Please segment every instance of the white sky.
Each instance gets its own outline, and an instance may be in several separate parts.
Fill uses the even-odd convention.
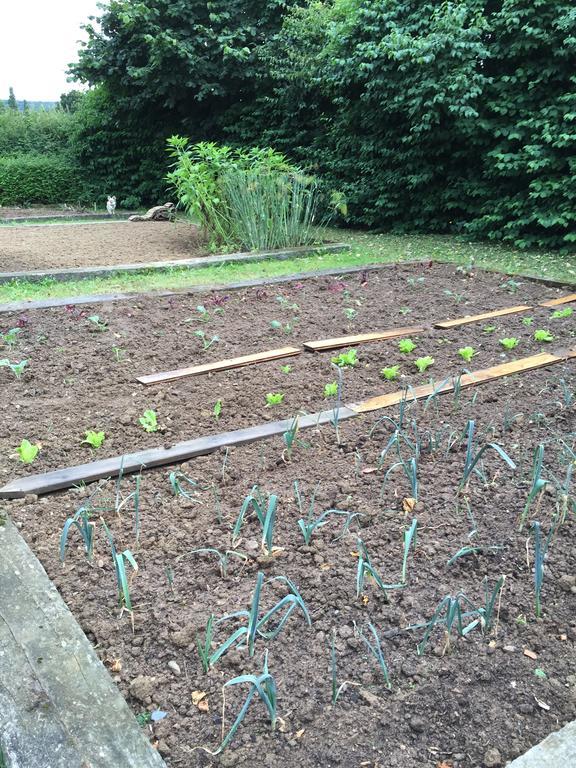
[[[7,99],[9,86],[14,87],[17,100],[39,101],[58,101],[61,94],[79,86],[68,83],[65,72],[69,63],[77,59],[78,41],[86,37],[80,25],[87,22],[89,16],[98,14],[97,0],[0,0],[0,98]]]

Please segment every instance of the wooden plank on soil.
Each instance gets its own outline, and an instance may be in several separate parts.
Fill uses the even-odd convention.
[[[435,328],[444,329],[448,329],[471,323],[477,322],[492,318],[526,311],[531,309],[534,307],[527,305],[520,305],[471,316],[467,316],[451,320],[436,322],[433,324]]]
[[[333,338],[329,339],[305,342],[304,347],[309,351],[323,351],[345,347],[353,346],[374,341],[378,341],[385,340],[402,336],[415,335],[423,332],[425,328],[421,326],[414,326],[375,332]]]
[[[162,382],[177,380],[184,377],[232,369],[268,361],[275,360],[297,355],[302,352],[299,348],[289,346],[282,348],[263,352],[185,368],[138,377],[136,380],[145,385],[150,385]]]
[[[576,349],[561,355],[543,353],[480,370],[467,374],[463,374],[460,378],[460,387],[468,387],[484,383],[510,375],[529,371],[566,361],[567,359],[576,357]],[[381,409],[398,404],[404,399],[411,401],[425,398],[434,393],[441,394],[454,390],[454,378],[439,384],[422,385],[408,390],[397,391],[385,395],[374,397],[356,404],[348,404],[348,408],[359,414]]]
[[[178,463],[194,457],[211,453],[221,448],[246,444],[282,434],[290,428],[293,423],[292,419],[270,422],[247,428],[199,438],[177,444],[169,448],[157,448],[57,470],[43,474],[32,475],[14,480],[0,489],[0,498],[21,498],[29,494],[43,494],[102,479],[116,477],[120,474],[130,474],[149,468]],[[313,414],[299,416],[299,428],[305,429],[328,423],[334,418],[334,409]],[[356,417],[357,413],[342,405],[339,410],[339,421]]]
[[[575,293],[544,302],[538,306],[545,307],[552,307],[560,305],[567,303],[576,302],[576,293]]]

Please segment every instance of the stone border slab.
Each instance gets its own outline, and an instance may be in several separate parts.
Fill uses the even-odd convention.
[[[258,262],[268,260],[286,260],[316,254],[338,252],[350,250],[350,246],[343,243],[338,243],[310,247],[309,246],[280,250],[247,252],[198,257],[186,259],[100,266],[11,272],[0,272],[0,284],[14,281],[39,282],[46,280],[52,280],[62,282],[115,276],[123,274],[132,274],[140,272],[161,271],[167,271],[175,269],[196,269],[227,264]]]
[[[576,721],[572,721],[558,731],[551,734],[540,743],[518,758],[507,764],[508,768],[574,768],[576,764]]]
[[[18,768],[141,768],[165,768],[165,763],[144,736],[133,714],[41,565],[11,522],[3,519],[0,526],[0,717],[0,743],[9,767]]]

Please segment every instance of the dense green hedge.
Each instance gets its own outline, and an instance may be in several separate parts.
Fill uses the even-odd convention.
[[[0,158],[0,205],[39,203],[76,203],[82,195],[81,173],[78,168],[66,157],[31,155],[32,154]]]

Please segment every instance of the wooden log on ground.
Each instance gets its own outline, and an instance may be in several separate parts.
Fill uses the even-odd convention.
[[[365,343],[385,340],[395,338],[402,336],[416,335],[423,332],[425,328],[421,326],[414,326],[375,332],[353,335],[321,340],[305,342],[303,346],[306,350],[316,352],[354,346]]]
[[[467,316],[451,320],[436,322],[433,324],[434,328],[443,329],[448,329],[471,323],[479,322],[484,320],[516,313],[524,312],[533,308],[532,306],[526,305],[520,305],[471,316]]]
[[[466,374],[462,374],[459,379],[459,384],[461,388],[477,385],[517,373],[521,373],[566,361],[568,359],[576,357],[576,349],[561,355],[544,353],[524,358]],[[398,404],[404,399],[408,401],[418,400],[428,397],[434,393],[439,394],[453,391],[455,387],[453,378],[447,381],[442,381],[437,384],[422,385],[408,390],[402,390],[375,397],[353,404],[348,404],[349,409],[359,414],[381,409]]]
[[[124,474],[136,473],[148,468],[178,463],[194,457],[211,453],[223,447],[242,445],[282,434],[291,428],[293,423],[292,419],[270,422],[243,429],[198,438],[177,444],[169,448],[157,448],[57,470],[43,474],[32,475],[14,480],[0,489],[0,498],[21,498],[29,494],[43,494],[106,478],[117,477],[120,473]],[[305,429],[328,423],[334,418],[334,409],[318,413],[299,416],[299,429]],[[342,405],[339,410],[339,421],[356,417],[356,413]]]
[[[150,385],[163,382],[176,380],[184,377],[209,373],[228,370],[273,360],[281,359],[297,355],[301,353],[301,349],[294,347],[286,347],[278,349],[262,352],[235,358],[160,373],[145,375],[137,378],[137,381],[145,385]]]
[[[539,306],[544,307],[553,307],[567,303],[576,302],[576,293],[571,294],[541,303]]]

